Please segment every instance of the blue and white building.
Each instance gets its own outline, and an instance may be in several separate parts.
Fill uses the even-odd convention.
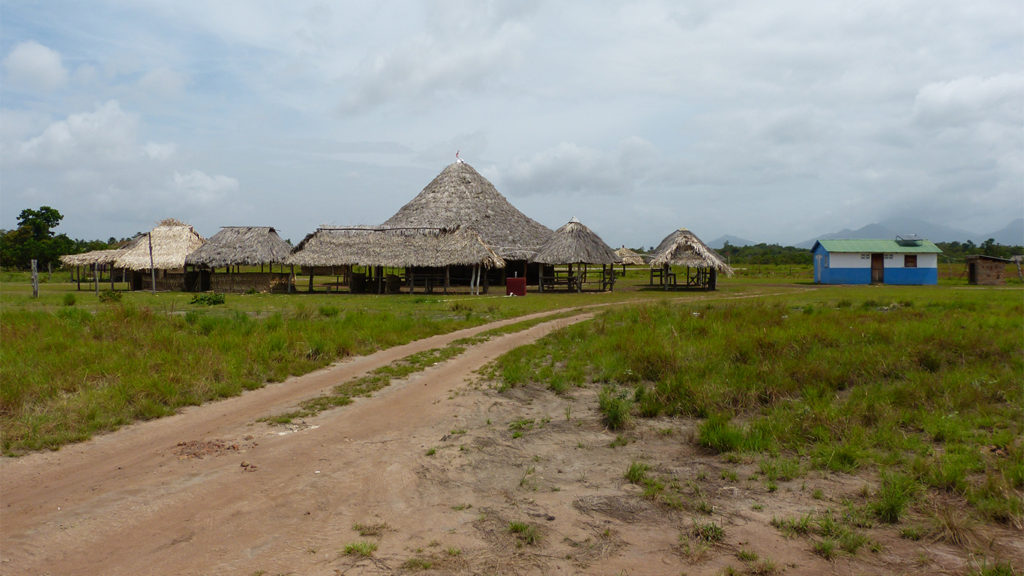
[[[814,279],[816,283],[831,284],[936,285],[938,278],[938,255],[942,251],[933,243],[924,239],[898,237],[894,240],[863,239],[818,240],[812,248],[814,267]]]

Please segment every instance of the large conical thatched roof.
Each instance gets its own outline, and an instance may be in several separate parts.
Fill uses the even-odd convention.
[[[706,245],[693,233],[686,229],[679,229],[668,235],[659,245],[651,257],[650,265],[654,268],[659,268],[667,264],[700,268],[712,268],[731,276],[733,271],[718,253]]]
[[[535,262],[546,264],[613,264],[620,261],[613,250],[595,233],[574,218],[554,232],[548,240],[531,260]]]
[[[354,227],[350,228],[321,228],[306,237],[286,260],[286,263],[304,266],[342,266],[346,265],[398,267],[442,267],[452,265],[482,265],[487,268],[503,268],[506,262],[483,242],[477,233],[468,229],[447,230],[435,228],[409,228],[395,229]]]
[[[641,265],[645,264],[644,257],[636,252],[624,246],[614,252],[619,258],[622,264],[631,265]]]
[[[176,269],[184,267],[186,256],[203,244],[204,240],[190,225],[173,219],[166,219],[153,229],[146,235],[141,236],[139,241],[131,248],[120,255],[114,263],[115,267],[136,270],[147,270],[151,268],[150,251],[150,240],[152,245],[152,267],[156,269]]]
[[[200,247],[186,256],[185,263],[189,265],[202,265],[215,268],[236,265],[255,265],[283,263],[293,248],[282,239],[273,227],[252,227],[230,226],[221,229],[218,233],[211,237]]]
[[[526,216],[512,205],[491,183],[468,164],[460,160],[449,165],[414,198],[383,224],[383,228],[426,227],[453,229],[461,227],[471,228],[502,258],[512,260],[528,260],[552,234],[551,230]]]

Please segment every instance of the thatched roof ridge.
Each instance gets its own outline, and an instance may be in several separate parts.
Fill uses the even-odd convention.
[[[621,262],[622,263],[628,265],[642,265],[646,263],[642,255],[624,246],[621,247],[621,248],[615,251]]]
[[[485,243],[504,259],[517,260],[527,260],[552,235],[551,230],[528,217],[517,209],[485,178],[467,163],[460,160],[449,165],[414,198],[383,224],[382,228],[413,227],[436,227],[448,229],[470,228],[477,232]]]
[[[703,268],[712,268],[731,276],[733,271],[720,255],[701,241],[695,234],[685,228],[681,228],[668,235],[658,246],[651,257],[650,264],[652,268],[658,268],[667,264]]]
[[[535,262],[546,264],[614,264],[619,262],[617,255],[598,235],[574,218],[554,232],[547,242],[541,246],[537,253],[531,260]]]
[[[149,246],[152,242],[152,266],[156,269],[175,269],[184,267],[186,256],[201,246],[205,242],[192,226],[173,219],[165,219],[148,233],[140,236],[134,246],[120,254],[113,264],[117,267],[135,270],[148,270],[151,266]]]
[[[273,227],[247,226],[227,226],[211,237],[200,247],[186,256],[185,263],[189,265],[202,265],[214,268],[235,265],[256,265],[282,263],[292,251],[292,247],[280,237]]]
[[[306,266],[338,266],[347,265],[401,267],[440,267],[452,265],[482,265],[487,268],[503,268],[506,262],[480,238],[479,234],[467,228],[450,229],[421,227],[381,228],[362,227],[332,228],[323,227],[306,236],[287,259],[285,263]]]

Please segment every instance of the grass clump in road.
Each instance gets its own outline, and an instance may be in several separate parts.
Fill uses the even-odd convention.
[[[518,521],[511,521],[508,528],[509,532],[516,536],[520,544],[533,545],[540,543],[540,534],[538,528],[534,525],[526,522]]]
[[[378,547],[377,543],[366,541],[357,541],[348,544],[345,546],[343,551],[345,555],[349,555],[365,557],[371,557]]]

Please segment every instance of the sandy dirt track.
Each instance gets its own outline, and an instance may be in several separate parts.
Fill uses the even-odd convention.
[[[401,516],[403,498],[414,479],[409,459],[423,454],[422,444],[437,440],[433,427],[438,421],[451,422],[444,400],[452,389],[464,383],[466,374],[495,356],[571,322],[558,320],[473,347],[459,358],[378,392],[375,396],[310,420],[311,427],[293,432],[256,423],[257,419],[329,390],[337,384],[415,352],[441,346],[508,321],[434,337],[357,358],[227,400],[188,409],[172,417],[135,425],[56,452],[39,453],[3,462],[0,471],[2,495],[0,569],[3,574],[160,574],[249,573],[261,570],[304,573],[316,541],[328,541],[341,528],[348,537],[352,522],[338,520],[375,505],[388,506]],[[213,447],[202,457],[192,457],[196,445]]]

